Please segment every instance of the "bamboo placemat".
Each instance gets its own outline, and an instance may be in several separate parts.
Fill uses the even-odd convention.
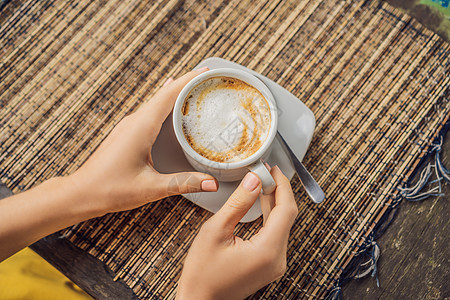
[[[289,241],[288,270],[284,277],[258,292],[254,297],[266,299],[279,298],[324,297],[397,194],[396,187],[406,180],[450,113],[448,98],[443,96],[449,85],[449,45],[406,15],[382,2],[293,0],[283,1],[192,1],[166,0],[150,1],[117,0],[89,1],[12,1],[3,8],[0,17],[0,178],[17,193],[53,176],[71,173],[83,163],[120,120],[152,95],[169,76],[179,77],[206,57],[218,56],[240,63],[274,80],[302,100],[315,114],[318,126],[304,163],[324,189],[327,199],[322,205],[314,205],[308,199],[296,177],[292,182],[300,212]],[[65,232],[72,243],[102,260],[142,298],[173,298],[186,253],[201,224],[212,215],[180,197],[172,197],[129,212],[113,214],[86,222]],[[262,225],[259,221],[240,226],[236,233],[247,239]]]

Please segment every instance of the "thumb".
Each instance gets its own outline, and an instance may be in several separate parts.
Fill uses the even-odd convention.
[[[234,229],[237,224],[245,215],[255,202],[259,195],[261,190],[261,182],[258,176],[252,172],[248,172],[238,187],[219,211],[213,217],[215,223],[219,225],[222,228],[228,229],[227,232],[232,234]]]
[[[161,174],[164,182],[163,186],[167,187],[166,192],[166,196],[181,194],[200,192],[213,192],[217,191],[218,187],[218,182],[213,176],[206,174],[198,172],[180,172],[182,173],[166,174]]]

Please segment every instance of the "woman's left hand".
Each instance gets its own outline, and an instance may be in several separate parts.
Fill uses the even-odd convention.
[[[136,112],[124,118],[113,130],[100,146],[81,168],[67,178],[73,184],[82,191],[83,197],[79,201],[88,201],[87,205],[96,210],[97,214],[101,215],[111,212],[133,209],[145,204],[171,195],[204,191],[208,192],[217,191],[218,184],[213,176],[197,172],[187,172],[171,174],[162,174],[155,170],[151,154],[152,147],[158,135],[163,123],[171,111],[178,95],[183,87],[196,76],[208,69],[204,68],[186,74],[177,80],[169,79],[163,87],[145,104]]]

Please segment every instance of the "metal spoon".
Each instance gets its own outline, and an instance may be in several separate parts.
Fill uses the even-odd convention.
[[[324,200],[325,196],[323,191],[321,188],[294,153],[289,147],[279,131],[277,131],[277,136],[281,142],[284,149],[289,155],[297,173],[307,193],[311,199],[315,203],[320,203]]]

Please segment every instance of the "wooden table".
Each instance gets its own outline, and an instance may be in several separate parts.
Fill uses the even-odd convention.
[[[420,202],[412,202],[404,201],[399,206],[400,211],[396,219],[381,238],[377,242],[381,249],[381,256],[378,262],[378,276],[381,287],[377,287],[376,280],[369,276],[362,279],[352,281],[343,288],[343,299],[448,299],[450,295],[450,263],[448,259],[448,246],[450,242],[450,228],[448,220],[450,219],[449,201],[450,197],[450,183],[444,183],[442,192],[445,196],[430,198]],[[448,169],[450,165],[450,130],[446,135],[445,141],[443,146],[442,161]]]

